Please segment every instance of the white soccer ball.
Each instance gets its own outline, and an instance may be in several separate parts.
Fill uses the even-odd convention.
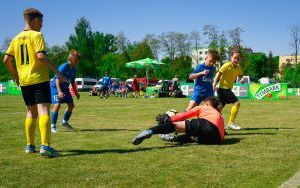
[[[176,110],[172,109],[169,110],[165,113],[170,117],[171,117],[177,114],[178,112]]]

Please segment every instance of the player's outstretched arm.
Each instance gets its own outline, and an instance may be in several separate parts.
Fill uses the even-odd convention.
[[[174,122],[183,121],[192,117],[194,117],[199,116],[199,115],[201,111],[201,109],[197,107],[194,108],[186,112],[182,112],[177,114],[172,117],[171,118],[172,122]]]
[[[47,64],[48,67],[56,74],[57,74],[58,77],[62,79],[63,83],[64,82],[70,83],[69,82],[58,70],[48,58],[46,54],[41,52],[42,53],[37,53],[37,56],[40,62],[41,61],[43,63]]]

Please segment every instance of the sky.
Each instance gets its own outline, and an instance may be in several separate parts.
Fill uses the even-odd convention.
[[[201,33],[204,25],[215,25],[219,31],[227,31],[239,27],[243,28],[244,31],[241,36],[243,46],[251,48],[255,52],[261,52],[268,53],[272,51],[273,55],[289,55],[293,53],[293,48],[289,45],[292,41],[290,34],[289,26],[293,24],[300,24],[300,0],[214,0],[210,1],[206,0],[84,0],[75,0],[71,1],[65,0],[5,0],[1,2],[0,21],[1,25],[0,32],[0,49],[6,37],[11,38],[24,29],[23,13],[24,9],[33,7],[41,11],[44,15],[43,31],[46,42],[50,47],[56,45],[64,45],[68,40],[70,35],[75,33],[74,29],[79,18],[83,17],[88,20],[93,32],[97,31],[116,35],[121,32],[124,32],[126,37],[132,42],[142,40],[146,34],[152,34],[159,35],[164,32],[169,32],[173,31],[188,34],[193,31],[197,31]],[[207,44],[207,39],[202,34],[202,42],[204,46]]]

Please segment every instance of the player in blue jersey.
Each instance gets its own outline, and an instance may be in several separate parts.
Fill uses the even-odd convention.
[[[109,72],[106,72],[104,77],[102,79],[102,83],[101,94],[100,98],[104,98],[103,97],[107,98],[109,94],[109,89],[112,84],[111,78],[108,73]]]
[[[56,124],[60,107],[62,103],[67,103],[67,108],[66,108],[62,122],[62,126],[63,126],[69,129],[72,129],[72,127],[68,122],[71,116],[72,112],[74,108],[74,103],[69,88],[69,84],[64,82],[60,82],[60,81],[56,74],[51,80],[50,84],[51,88],[51,99],[53,106],[53,108],[51,114],[51,130],[54,134],[55,133],[57,132],[57,128]],[[73,50],[71,50],[68,57],[68,62],[65,63],[59,66],[58,70],[62,73],[63,76],[70,80],[72,87],[75,92],[77,99],[81,98],[80,97],[79,93],[77,91],[75,83],[76,71],[76,65],[79,63],[80,59],[80,55],[77,51]]]
[[[193,108],[201,103],[206,98],[214,95],[212,84],[215,71],[215,67],[214,66],[217,60],[218,62],[220,58],[218,52],[215,50],[208,50],[205,60],[205,62],[198,65],[190,75],[189,78],[191,80],[195,79],[195,85],[193,94],[191,99],[186,110],[187,111],[191,110]]]

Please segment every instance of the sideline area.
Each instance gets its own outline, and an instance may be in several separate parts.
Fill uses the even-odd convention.
[[[281,188],[295,188],[300,187],[300,171],[297,172],[297,173],[290,178],[279,187]]]

